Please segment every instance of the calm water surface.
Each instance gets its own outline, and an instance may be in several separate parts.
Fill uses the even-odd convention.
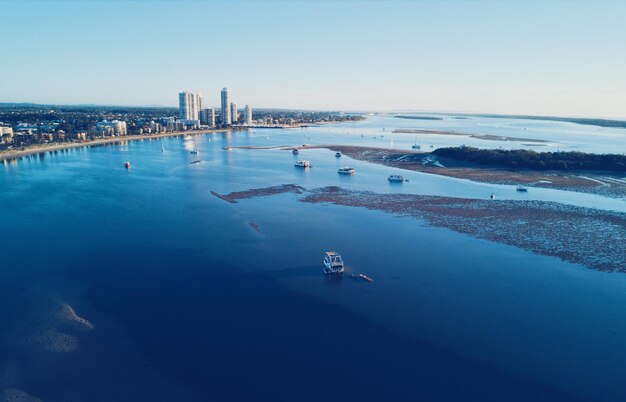
[[[32,156],[0,167],[1,242],[0,293],[0,389],[19,388],[46,401],[89,401],[376,400],[623,400],[626,396],[626,275],[598,272],[577,265],[425,225],[419,220],[356,208],[302,203],[292,194],[244,200],[232,205],[210,195],[286,183],[312,188],[329,185],[380,192],[403,192],[482,198],[496,191],[500,198],[528,197],[625,212],[626,201],[560,191],[534,189],[526,195],[517,194],[511,186],[497,186],[413,173],[405,186],[389,186],[385,177],[397,170],[333,156],[331,150],[306,150],[297,157],[310,159],[314,167],[305,171],[293,167],[294,155],[281,150],[222,150],[225,145],[294,145],[302,143],[335,143],[383,146],[392,127],[474,129],[481,133],[549,139],[558,147],[602,152],[599,142],[584,139],[594,129],[608,138],[620,132],[562,123],[497,119],[410,121],[378,116],[362,123],[286,131],[270,130],[135,142]],[[374,284],[350,279],[330,280],[321,275],[322,252],[331,249],[341,252],[347,262],[347,272],[363,272],[375,279]],[[65,353],[45,351],[36,339],[51,327],[77,337],[78,349]],[[96,326],[89,333],[60,325],[53,315],[59,303],[67,303]],[[335,169],[344,164],[354,165],[359,172],[352,178],[338,177]],[[394,135],[394,146],[410,148],[415,137]],[[424,144],[447,145],[438,137]],[[127,159],[133,163],[129,172],[120,166]],[[188,165],[199,156],[201,163]]]

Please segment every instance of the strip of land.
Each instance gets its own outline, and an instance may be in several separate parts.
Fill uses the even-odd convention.
[[[626,242],[626,214],[560,204],[552,202],[538,201],[487,200],[405,194],[385,194],[348,190],[333,186],[307,190],[297,185],[290,184],[273,187],[247,190],[224,195],[212,193],[225,201],[234,202],[243,199],[286,193],[302,194],[299,201],[309,203],[328,203],[345,206],[359,207],[412,217],[424,220],[433,226],[443,227],[475,237],[522,248],[539,254],[558,257],[565,261],[581,264],[596,270],[626,272],[626,254],[623,249]]]
[[[453,159],[440,157],[427,152],[397,150],[384,148],[335,145],[299,146],[300,149],[313,148],[323,148],[342,153],[354,159],[409,170],[486,183],[548,188],[589,193],[618,198],[626,197],[626,178],[616,173],[601,173],[594,171],[552,171],[512,170],[500,168],[492,168]]]
[[[497,141],[514,141],[532,143],[546,143],[551,142],[545,140],[516,137],[504,136],[485,134],[476,134],[462,133],[451,131],[432,130],[420,129],[396,129],[391,132],[395,133],[416,134],[439,135],[464,136],[477,139]]]

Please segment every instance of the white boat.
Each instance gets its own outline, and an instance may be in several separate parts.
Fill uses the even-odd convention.
[[[521,186],[517,186],[516,189],[516,191],[523,192],[528,192],[528,189],[525,187]]]
[[[299,167],[306,168],[311,167],[310,162],[307,160],[299,160],[293,164],[297,167]]]
[[[342,274],[344,271],[344,264],[340,254],[332,251],[326,251],[323,262],[325,267],[323,272],[326,274]]]
[[[388,177],[388,181],[391,182],[404,182],[405,179],[404,178],[402,175],[391,175]]]
[[[199,152],[199,151],[195,149],[189,152],[192,154],[198,154]]]
[[[338,169],[338,173],[340,174],[351,175],[356,173],[356,169],[349,167],[342,167]]]

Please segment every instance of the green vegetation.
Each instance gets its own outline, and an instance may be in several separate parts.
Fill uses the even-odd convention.
[[[433,154],[439,157],[445,157],[476,164],[513,169],[552,170],[586,170],[620,172],[626,172],[626,155],[610,154],[601,155],[578,152],[544,152],[538,153],[531,150],[480,149],[471,147],[451,147],[434,150]]]

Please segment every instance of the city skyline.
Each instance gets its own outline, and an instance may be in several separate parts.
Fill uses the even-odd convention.
[[[0,3],[3,19],[0,35],[13,39],[0,44],[2,54],[33,55],[2,64],[0,84],[0,102],[51,104],[84,104],[134,106],[178,106],[171,94],[185,87],[206,95],[205,104],[214,108],[221,104],[215,89],[228,84],[245,102],[260,108],[361,111],[396,111],[400,110],[626,118],[622,105],[626,103],[626,53],[619,51],[626,41],[626,27],[620,19],[626,12],[626,2],[440,2],[296,2],[242,2],[160,2],[158,7],[148,7],[146,2],[28,2]],[[198,44],[183,40],[179,24],[186,24],[203,37],[231,31],[237,45],[226,47],[208,41],[198,53]],[[92,28],[106,21],[105,31]],[[253,31],[255,41],[242,40]],[[124,57],[107,57],[115,53]]]

